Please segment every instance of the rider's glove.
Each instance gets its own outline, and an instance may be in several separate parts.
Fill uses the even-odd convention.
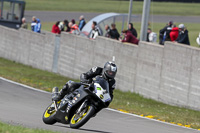
[[[52,100],[55,101],[59,101],[60,100],[60,96],[58,90],[57,86],[56,88],[55,86],[52,91]]]
[[[52,94],[52,101],[59,101],[60,99],[60,95],[58,94]]]
[[[88,83],[86,84],[90,83],[90,82],[89,78],[87,81],[86,79],[81,81],[83,83]]]
[[[81,82],[84,83],[90,83],[91,80],[86,78],[86,75],[85,74],[81,74],[80,79]]]

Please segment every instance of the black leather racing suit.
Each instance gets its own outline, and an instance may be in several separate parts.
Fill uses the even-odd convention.
[[[80,78],[81,82],[91,83],[92,82],[92,78],[96,77],[98,75],[103,75],[103,68],[99,67],[94,67],[92,68],[88,71],[89,72],[83,73],[81,74]],[[60,96],[59,96],[61,100],[66,94],[67,94],[71,92],[80,87],[80,85],[82,84],[78,83],[72,81],[68,81],[60,92]],[[113,98],[113,91],[115,88],[115,79],[107,79],[107,80],[109,84],[109,90],[111,98],[112,100]]]
[[[93,67],[93,68],[88,71],[88,72],[81,74],[80,81],[81,79],[81,82],[87,81],[88,80],[90,84],[92,82],[92,78],[96,77],[98,75],[103,75],[103,68],[99,67]],[[112,100],[113,98],[113,90],[114,90],[116,85],[115,84],[115,79],[107,79],[107,80],[109,84],[109,90],[111,98]]]

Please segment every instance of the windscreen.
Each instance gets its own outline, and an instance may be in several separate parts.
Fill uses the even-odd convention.
[[[108,93],[109,91],[109,85],[107,81],[107,79],[106,81],[103,77],[99,76],[97,76],[93,79],[94,83],[96,83],[100,84],[100,85],[105,91],[106,89]]]

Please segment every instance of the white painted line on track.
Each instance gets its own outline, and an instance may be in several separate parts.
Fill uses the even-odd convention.
[[[11,83],[24,87],[32,90],[41,92],[51,94],[51,93],[46,91],[34,88],[27,85],[22,84],[11,80],[6,79],[2,77],[0,77],[0,79],[8,82]]]
[[[106,108],[106,109],[111,111],[116,112],[123,114],[132,116],[140,118],[149,120],[154,121],[161,123],[166,124],[173,126],[180,127],[187,129],[194,130],[195,131],[199,131],[196,129],[189,128],[187,127],[181,126],[174,124],[166,122],[160,121],[155,119],[151,119],[146,117],[144,117],[134,114],[121,112],[121,111],[109,108]],[[8,82],[11,83],[24,87],[32,90],[45,93],[50,94],[52,93],[45,91],[35,88],[31,87],[27,85],[22,84],[8,79],[6,79],[2,77],[0,77],[0,79]]]
[[[138,117],[138,118],[147,119],[147,120],[156,121],[156,122],[163,123],[163,124],[167,124],[167,125],[176,126],[176,127],[181,127],[186,129],[194,130],[194,131],[198,131],[197,129],[193,129],[193,128],[188,128],[189,127],[179,126],[180,125],[172,124],[173,123],[163,122],[163,121],[160,121],[155,119],[151,119],[146,117],[143,117],[139,115],[136,115],[137,114],[125,113],[118,110],[112,109],[111,108],[106,108],[107,110],[113,111],[113,112],[117,112],[122,114],[131,115],[131,116]],[[200,132],[200,131],[199,132]]]

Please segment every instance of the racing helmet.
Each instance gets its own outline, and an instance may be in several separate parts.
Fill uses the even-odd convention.
[[[108,79],[114,79],[117,72],[117,65],[116,67],[115,63],[111,62],[106,62],[103,69],[103,76],[107,78]]]

